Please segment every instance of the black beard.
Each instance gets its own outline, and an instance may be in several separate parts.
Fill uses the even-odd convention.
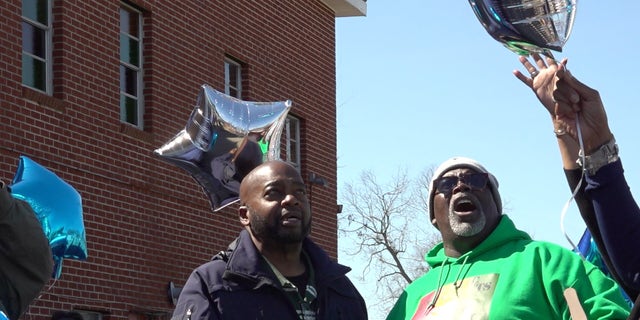
[[[279,220],[270,221],[257,215],[251,215],[250,222],[250,228],[253,235],[262,241],[267,240],[267,239],[277,243],[288,244],[294,244],[302,242],[310,233],[311,221],[302,225],[298,232],[293,232],[282,227]]]

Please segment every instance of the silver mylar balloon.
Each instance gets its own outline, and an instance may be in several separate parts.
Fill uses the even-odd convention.
[[[161,147],[153,152],[162,159],[188,171],[201,186],[209,198],[213,210],[217,211],[238,200],[239,186],[244,176],[263,161],[278,159],[280,151],[280,139],[284,123],[292,104],[290,100],[275,102],[253,102],[243,101],[219,92],[207,85],[202,85],[196,105],[189,118],[185,127]]]
[[[552,56],[550,50],[561,52],[564,45],[568,39],[571,32],[575,16],[577,0],[468,0],[478,19],[490,35],[509,49],[520,55],[526,55],[532,53],[539,53]]]

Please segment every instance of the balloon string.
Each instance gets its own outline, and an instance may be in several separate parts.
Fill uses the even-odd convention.
[[[575,197],[579,191],[583,182],[585,174],[583,169],[581,173],[580,179],[577,185],[573,191],[571,197],[567,201],[563,207],[562,212],[561,210],[560,225],[561,231],[566,239],[569,243],[574,251],[578,253],[584,260],[585,258],[575,244],[571,239],[566,230],[564,223],[565,217],[571,202],[575,200]],[[576,125],[578,141],[580,150],[584,150],[584,146],[580,123],[580,115],[578,112],[576,115]],[[543,54],[552,59],[557,65],[558,62],[550,51],[548,51]],[[584,152],[579,152],[579,156],[581,157],[581,163],[584,164],[585,162],[585,156]]]
[[[37,298],[34,299],[34,301],[39,300],[43,295],[48,294],[49,294],[51,290],[56,283],[58,279],[59,278],[54,278],[54,280],[51,284],[46,287],[46,290],[41,291]],[[33,304],[29,304],[29,305],[25,311],[24,313],[24,317],[28,319],[30,319],[32,315],[31,316],[30,309],[32,305]]]
[[[571,239],[567,233],[564,224],[564,222],[568,208],[573,200],[575,200],[575,196],[579,191],[583,182],[585,174],[583,169],[581,171],[581,175],[580,179],[571,196],[564,206],[561,213],[560,223],[560,227],[562,232],[566,239],[569,243],[574,251],[578,253],[583,259],[586,259]],[[580,118],[578,113],[576,116],[576,123],[577,133],[580,149],[580,150],[584,150],[584,146],[580,124]],[[584,164],[585,162],[585,156],[584,152],[580,152],[579,155],[581,158],[581,163]]]

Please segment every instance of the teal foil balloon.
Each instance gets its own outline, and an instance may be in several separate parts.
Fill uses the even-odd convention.
[[[595,243],[588,228],[583,234],[578,244],[577,248],[579,252],[584,258],[586,260],[597,266],[605,274],[609,275],[609,272]]]
[[[80,195],[74,188],[51,171],[25,156],[20,156],[18,168],[11,185],[12,194],[15,198],[26,201],[33,209],[41,223],[49,242],[54,260],[54,269],[52,277],[57,279],[61,275],[63,259],[87,260],[87,251],[81,199]]]
[[[585,260],[590,262],[600,269],[606,276],[612,276],[608,269],[596,244],[589,230],[586,228],[577,246],[577,251]],[[630,306],[634,303],[621,287],[620,290],[625,299],[629,304]]]
[[[496,40],[515,53],[522,55],[527,55],[533,53],[540,53],[552,57],[551,50],[561,52],[571,33],[575,17],[577,0],[468,0],[476,16],[487,32]]]

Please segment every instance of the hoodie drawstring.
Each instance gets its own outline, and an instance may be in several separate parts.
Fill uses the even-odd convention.
[[[462,273],[463,269],[466,264],[469,257],[469,255],[467,255],[464,260],[459,270],[457,275],[456,275],[454,283],[454,288],[455,286],[456,290],[461,286],[464,279],[464,275],[462,275],[462,278],[459,278]]]
[[[445,284],[441,283],[442,277],[444,270],[444,266],[447,259],[445,258],[442,262],[440,271],[437,283],[437,289],[434,295],[426,309],[425,314],[430,312],[433,307],[434,307],[441,292],[442,288]]]
[[[437,289],[432,299],[427,308],[425,313],[429,313],[435,305],[444,286],[444,282],[447,280],[445,276],[445,281],[443,281],[443,277],[445,262],[449,259],[445,258],[442,263],[437,283]],[[458,279],[461,275],[464,277],[463,271],[464,267],[468,261],[469,255],[467,255],[464,260],[455,278],[454,285],[457,290],[462,284],[463,279]],[[470,268],[466,271],[468,272]]]

